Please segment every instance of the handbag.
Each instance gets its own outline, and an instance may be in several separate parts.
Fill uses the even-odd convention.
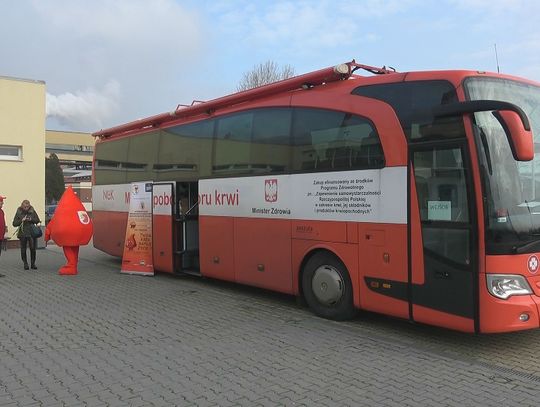
[[[41,227],[40,227],[35,224],[31,224],[30,227],[30,233],[32,238],[38,238],[42,236],[42,231]]]

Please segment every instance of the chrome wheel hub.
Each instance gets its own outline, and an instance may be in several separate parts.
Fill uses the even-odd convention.
[[[344,283],[341,275],[336,268],[329,265],[324,265],[317,268],[314,273],[312,281],[312,291],[319,302],[325,305],[334,305],[342,298],[343,294]]]

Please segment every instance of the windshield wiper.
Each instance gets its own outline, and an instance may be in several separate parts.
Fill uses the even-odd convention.
[[[515,254],[520,254],[540,251],[540,237],[539,239],[531,241],[522,245],[516,246],[515,245],[512,249]]]

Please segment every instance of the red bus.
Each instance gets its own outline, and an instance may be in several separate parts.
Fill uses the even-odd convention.
[[[502,74],[461,70],[399,73],[389,69],[366,66],[354,61],[263,86],[97,132],[93,170],[94,247],[120,257],[123,251],[131,183],[145,181],[153,183],[153,260],[156,270],[171,273],[187,273],[236,282],[303,297],[316,315],[337,320],[350,319],[358,308],[466,332],[487,333],[539,328],[540,320],[540,165],[536,165],[534,135],[540,131],[540,84]],[[359,76],[359,70],[368,70],[371,74]]]

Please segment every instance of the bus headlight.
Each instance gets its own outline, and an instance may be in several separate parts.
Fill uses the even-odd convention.
[[[489,292],[496,297],[503,299],[506,299],[514,295],[524,295],[533,293],[525,277],[518,275],[494,274],[487,274],[487,283]]]

